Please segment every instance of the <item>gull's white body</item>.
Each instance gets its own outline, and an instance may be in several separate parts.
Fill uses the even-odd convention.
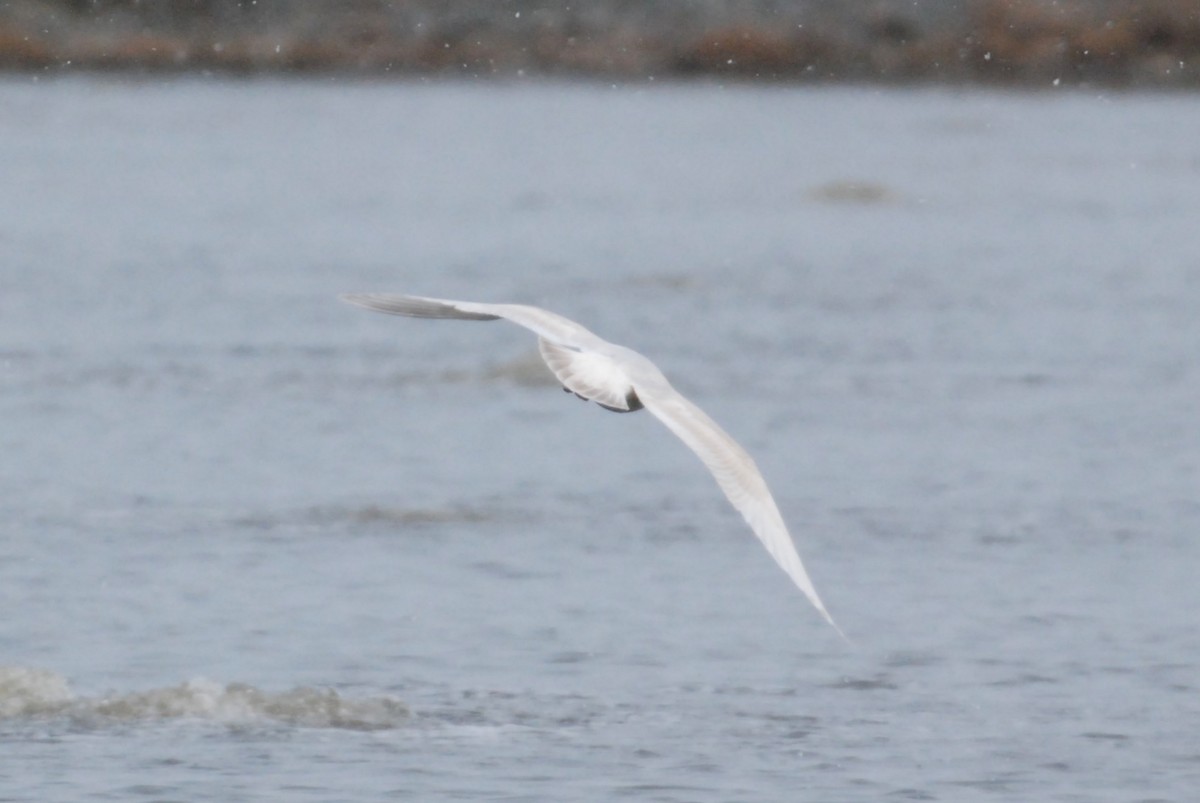
[[[390,294],[343,295],[344,301],[376,311],[412,317],[482,320],[505,319],[529,329],[538,336],[541,355],[564,388],[615,411],[626,412],[645,407],[700,457],[734,507],[740,512],[769,553],[829,623],[837,629],[808,576],[769,489],[751,457],[705,413],[675,390],[658,368],[649,359],[630,349],[609,343],[577,323],[547,310],[525,305],[475,303]]]

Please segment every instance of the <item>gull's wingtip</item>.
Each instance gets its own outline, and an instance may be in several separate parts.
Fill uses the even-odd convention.
[[[351,293],[338,296],[342,301],[376,312],[418,318],[471,320],[484,321],[497,320],[501,315],[480,311],[488,305],[390,293]]]
[[[336,296],[339,300],[345,303],[360,307],[371,308],[374,295],[365,293],[343,293]]]
[[[822,609],[820,611],[823,617],[827,622],[837,633],[842,640],[848,645],[853,646],[854,643],[845,633],[826,610]]]
[[[366,293],[359,292],[338,294],[339,300],[357,307],[383,313],[403,315],[411,315],[437,305],[423,298],[391,293]]]
[[[825,607],[822,601],[816,596],[815,591],[811,594],[806,594],[823,619],[834,629],[844,642],[851,645],[854,643],[839,626]]]

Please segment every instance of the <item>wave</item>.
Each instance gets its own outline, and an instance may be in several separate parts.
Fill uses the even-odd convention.
[[[109,726],[177,720],[207,721],[230,726],[247,726],[280,724],[298,727],[361,730],[381,730],[399,727],[410,719],[410,711],[400,700],[387,696],[348,699],[332,689],[301,687],[282,692],[268,692],[247,684],[235,683],[224,684],[206,679],[193,679],[175,686],[92,697],[74,695],[65,677],[44,668],[0,667],[0,722],[59,719],[81,727],[101,728]]]
[[[330,505],[278,512],[251,513],[232,518],[228,521],[236,526],[267,530],[277,527],[292,527],[310,525],[325,528],[349,525],[378,525],[402,527],[413,527],[462,523],[471,524],[491,522],[514,517],[505,511],[471,507],[388,507],[376,505],[354,506],[338,506]]]

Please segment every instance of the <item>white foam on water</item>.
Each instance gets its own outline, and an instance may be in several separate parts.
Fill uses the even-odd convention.
[[[71,704],[73,697],[65,678],[48,670],[33,668],[0,666],[0,720],[58,714]]]
[[[224,684],[203,678],[190,680],[179,685],[132,692],[115,692],[96,697],[75,696],[64,677],[44,668],[0,667],[0,720],[12,720],[63,717],[78,725],[101,728],[108,725],[171,720],[191,720],[215,722],[232,726],[280,724],[299,727],[362,730],[377,730],[397,727],[409,720],[409,710],[400,700],[387,696],[350,699],[329,688],[299,687],[283,692],[268,692],[243,683]]]

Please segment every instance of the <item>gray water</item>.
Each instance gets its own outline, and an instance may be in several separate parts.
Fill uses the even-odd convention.
[[[0,800],[136,800],[1183,801],[1200,789],[1200,501],[1200,255],[1200,97],[700,85],[383,84],[6,79],[0,91]],[[842,642],[771,562],[696,459],[649,415],[613,415],[561,393],[538,362],[531,336],[512,326],[390,319],[339,304],[338,292],[374,290],[544,304],[646,354],[757,457],[821,594],[852,641]]]

